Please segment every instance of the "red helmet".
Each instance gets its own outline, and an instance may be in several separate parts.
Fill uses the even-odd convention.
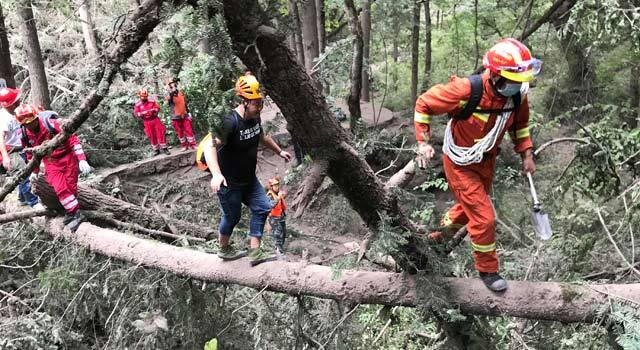
[[[518,40],[511,38],[506,38],[501,40],[486,52],[483,59],[483,66],[493,72],[507,79],[518,82],[525,82],[532,81],[539,73],[541,69],[542,61],[532,57],[530,50]]]
[[[18,89],[6,88],[2,88],[4,89],[0,89],[0,106],[2,106],[2,108],[6,108],[11,106],[13,105],[20,100],[21,95],[21,91]]]
[[[148,98],[148,91],[144,88],[143,88],[138,91],[138,97],[142,99],[143,98]]]
[[[280,180],[279,177],[275,176],[277,177],[273,177],[268,180],[268,184],[270,187],[275,185],[279,185],[280,184]]]
[[[20,124],[25,125],[30,123],[37,119],[38,112],[37,108],[27,104],[20,104],[15,111],[15,116]]]

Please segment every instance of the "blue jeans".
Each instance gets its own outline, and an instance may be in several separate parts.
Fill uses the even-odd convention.
[[[217,194],[219,199],[222,216],[219,228],[220,235],[230,236],[234,228],[240,220],[242,203],[249,207],[252,213],[250,221],[250,228],[249,235],[253,237],[262,237],[266,219],[272,208],[271,204],[267,196],[264,188],[256,177],[253,184],[245,187],[231,188],[224,186],[221,187]]]
[[[24,203],[31,207],[35,206],[39,202],[39,198],[31,192],[31,190],[29,178],[27,178],[23,181],[18,184],[19,202]],[[26,162],[26,157],[23,153],[19,153],[20,157]]]

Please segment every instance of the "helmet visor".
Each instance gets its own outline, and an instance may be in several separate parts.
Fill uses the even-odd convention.
[[[542,61],[534,57],[533,59],[525,61],[520,64],[516,67],[508,66],[496,67],[497,70],[503,71],[507,71],[515,73],[522,73],[530,71],[534,77],[540,74],[542,67]]]

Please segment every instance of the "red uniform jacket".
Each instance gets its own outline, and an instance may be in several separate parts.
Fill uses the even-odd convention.
[[[143,100],[138,100],[134,107],[134,114],[137,118],[141,118],[143,120],[150,120],[157,117],[159,112],[160,108],[156,101],[147,100],[146,102],[142,101]]]
[[[276,202],[275,206],[274,206],[269,215],[271,217],[281,217],[285,214],[287,207],[284,198],[280,199],[277,194],[270,190],[268,192],[268,196],[270,197],[272,201]]]
[[[53,163],[69,154],[71,152],[73,152],[78,160],[86,160],[86,156],[83,151],[82,146],[77,136],[73,133],[64,144],[53,150],[51,154],[42,158],[46,168],[48,163]],[[38,146],[55,136],[51,134],[40,117],[33,122],[38,122],[40,125],[39,131],[35,133],[26,128],[26,135],[32,147]],[[50,119],[50,123],[53,127],[56,135],[62,131],[58,122],[54,119]],[[32,152],[28,152],[26,154],[29,161],[32,157]],[[40,168],[36,167],[33,172],[37,174]],[[23,147],[30,147],[23,141]]]
[[[432,116],[459,112],[469,100],[471,92],[471,86],[468,78],[460,78],[453,76],[446,85],[439,84],[431,88],[420,96],[416,102],[414,118],[416,137],[417,141],[426,141],[430,136],[430,121]],[[483,138],[495,125],[497,114],[489,114],[475,113],[466,120],[452,120],[452,132],[454,141],[457,146],[470,147],[478,140]],[[527,97],[523,96],[521,104],[516,113],[514,112],[508,120],[504,130],[510,132],[510,136],[515,145],[514,150],[519,153],[533,147],[528,127],[529,113],[529,107]],[[483,95],[477,109],[502,109],[508,99],[494,92],[489,81],[489,72],[482,75],[484,87]],[[488,152],[496,155],[498,146],[504,136],[504,132],[499,137],[494,148]]]

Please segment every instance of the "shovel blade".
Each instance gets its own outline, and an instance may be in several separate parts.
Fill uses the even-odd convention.
[[[548,216],[544,211],[540,210],[535,211],[533,209],[531,212],[534,229],[538,237],[539,237],[543,240],[547,240],[551,238],[552,232]]]

